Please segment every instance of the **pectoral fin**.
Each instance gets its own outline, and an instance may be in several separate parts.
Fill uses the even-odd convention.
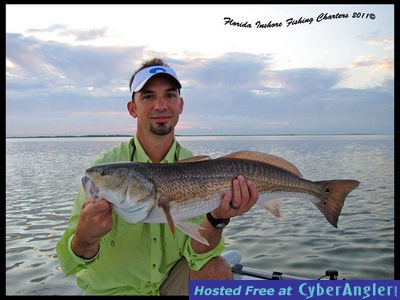
[[[209,246],[209,244],[207,240],[200,234],[200,230],[205,229],[199,225],[194,223],[177,221],[176,224],[177,227],[183,232],[187,234],[194,239],[208,246]]]
[[[161,197],[160,198],[158,202],[159,208],[160,206],[163,210],[168,223],[170,227],[171,231],[174,236],[175,232],[175,226],[174,221],[171,214],[170,209],[169,201],[165,198]]]

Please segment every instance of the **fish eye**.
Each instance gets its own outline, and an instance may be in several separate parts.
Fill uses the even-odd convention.
[[[103,176],[108,175],[109,171],[108,173],[108,170],[104,169],[105,170],[101,170],[100,175]]]

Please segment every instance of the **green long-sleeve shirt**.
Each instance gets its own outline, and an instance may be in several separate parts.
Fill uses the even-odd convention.
[[[194,251],[191,246],[191,238],[184,233],[177,229],[173,237],[168,224],[128,223],[113,211],[113,226],[110,232],[100,239],[100,249],[96,256],[91,259],[84,259],[75,255],[71,249],[71,241],[75,231],[82,205],[86,198],[85,192],[81,187],[75,200],[67,228],[57,245],[56,249],[61,268],[66,276],[77,274],[76,278],[78,286],[82,288],[86,295],[102,294],[107,295],[159,295],[159,288],[176,262],[184,256],[188,262],[191,269],[198,270],[210,259],[221,254],[224,248],[224,241],[222,237],[216,248],[210,252],[199,254]],[[125,161],[130,161],[133,148],[129,142],[122,142],[99,157],[91,165],[108,162]],[[168,153],[161,163],[170,163],[177,159],[183,159],[193,156],[191,152],[174,142]],[[135,136],[136,150],[134,156],[134,161],[143,162],[151,162]],[[204,216],[192,220],[200,225],[203,220]]]

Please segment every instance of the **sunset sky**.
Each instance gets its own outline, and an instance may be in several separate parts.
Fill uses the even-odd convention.
[[[176,133],[183,134],[394,134],[394,5],[198,5],[10,5],[6,6],[6,136],[113,134],[134,134],[137,122],[127,113],[126,104],[130,99],[129,78],[146,58],[162,57],[177,73],[183,86],[181,93],[185,104]]]

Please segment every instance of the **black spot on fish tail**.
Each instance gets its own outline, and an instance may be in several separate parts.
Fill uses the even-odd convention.
[[[315,202],[314,203],[322,213],[331,225],[337,228],[338,219],[340,214],[346,198],[351,191],[355,189],[359,185],[359,181],[350,179],[348,180],[335,180],[319,181],[314,183],[325,185],[324,194],[320,195],[319,201]]]

